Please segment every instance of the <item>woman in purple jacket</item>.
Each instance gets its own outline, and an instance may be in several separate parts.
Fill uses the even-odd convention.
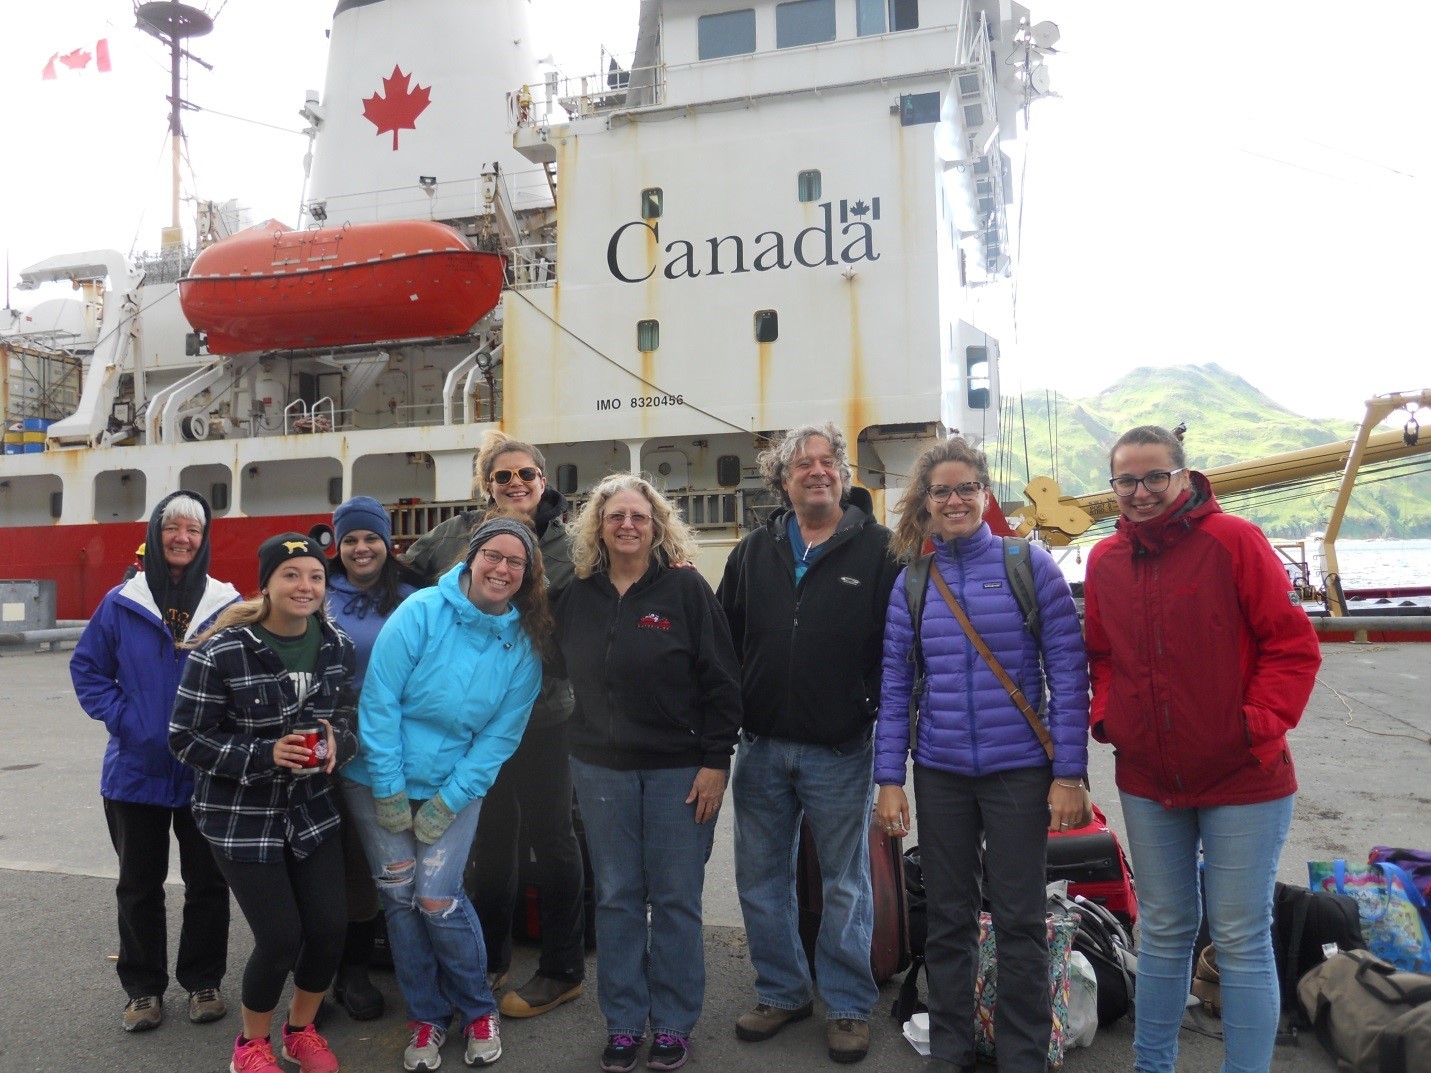
[[[930,576],[926,586],[919,634],[926,674],[919,694],[913,782],[921,821],[921,863],[928,901],[928,954],[931,1067],[974,1070],[975,985],[981,881],[985,874],[999,954],[999,999],[994,1011],[1000,1073],[1044,1073],[1052,1023],[1048,982],[1045,913],[1045,851],[1047,831],[1072,826],[1085,811],[1089,679],[1080,627],[1070,589],[1049,554],[1030,545],[1040,627],[1037,635],[1029,631],[1005,571],[1003,543],[982,520],[991,484],[985,455],[956,438],[925,450],[897,510],[903,516],[891,545],[897,557],[912,562],[932,537],[933,564],[974,627],[1034,708],[1041,709],[1046,676],[1048,697],[1046,721],[1055,752],[1051,763],[1032,727],[970,641]],[[905,833],[910,817],[904,787],[910,743],[909,707],[915,689],[914,630],[902,572],[894,587],[887,612],[875,762],[878,819],[892,835]]]

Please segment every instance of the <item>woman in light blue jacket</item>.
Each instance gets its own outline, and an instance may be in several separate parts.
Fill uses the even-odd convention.
[[[467,1040],[464,1061],[470,1066],[492,1064],[502,1055],[496,1003],[488,984],[481,926],[461,882],[484,795],[519,743],[541,682],[541,656],[553,631],[535,533],[524,520],[498,515],[472,533],[467,559],[444,574],[437,585],[409,597],[390,617],[374,644],[360,701],[360,756],[345,769],[345,793],[384,904],[395,969],[414,1030],[403,1059],[407,1071],[438,1069],[440,1050],[455,1014]]]

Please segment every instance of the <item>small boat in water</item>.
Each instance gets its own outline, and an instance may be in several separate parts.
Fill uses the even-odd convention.
[[[380,221],[298,231],[271,219],[206,248],[178,284],[181,306],[190,324],[205,335],[211,354],[363,344],[396,340],[446,337],[466,332],[499,303],[504,263],[498,254],[471,249],[454,228],[433,221],[411,220]]]

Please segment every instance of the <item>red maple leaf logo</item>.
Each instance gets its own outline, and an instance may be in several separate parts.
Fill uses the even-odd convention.
[[[412,76],[403,73],[396,64],[392,75],[382,80],[383,88],[382,93],[376,93],[363,101],[364,116],[377,127],[377,134],[392,132],[394,152],[398,149],[398,132],[402,129],[415,129],[415,120],[430,104],[430,87],[410,86]]]
[[[69,53],[58,56],[58,61],[71,70],[83,69],[89,62],[92,55],[82,48],[78,48]]]

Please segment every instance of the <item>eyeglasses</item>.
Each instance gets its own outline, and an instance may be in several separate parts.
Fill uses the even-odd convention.
[[[510,569],[521,572],[525,570],[529,564],[527,559],[517,556],[505,556],[494,549],[484,547],[478,550],[484,561],[493,567],[505,560]]]
[[[605,513],[603,520],[608,524],[613,524],[619,527],[624,525],[629,521],[632,526],[639,528],[648,524],[653,520],[649,514],[639,513],[618,512]]]
[[[1156,493],[1164,491],[1169,487],[1172,477],[1183,472],[1184,467],[1170,471],[1155,470],[1140,478],[1122,476],[1111,478],[1108,483],[1118,497],[1129,497],[1136,493],[1138,485],[1142,484],[1149,493]]]
[[[522,467],[515,470],[509,469],[494,470],[491,475],[491,479],[497,486],[506,486],[515,477],[526,483],[533,483],[542,472],[536,467]]]
[[[930,486],[926,490],[926,495],[936,503],[945,503],[955,494],[962,500],[973,500],[985,487],[981,482],[964,482],[955,486],[939,485]]]

